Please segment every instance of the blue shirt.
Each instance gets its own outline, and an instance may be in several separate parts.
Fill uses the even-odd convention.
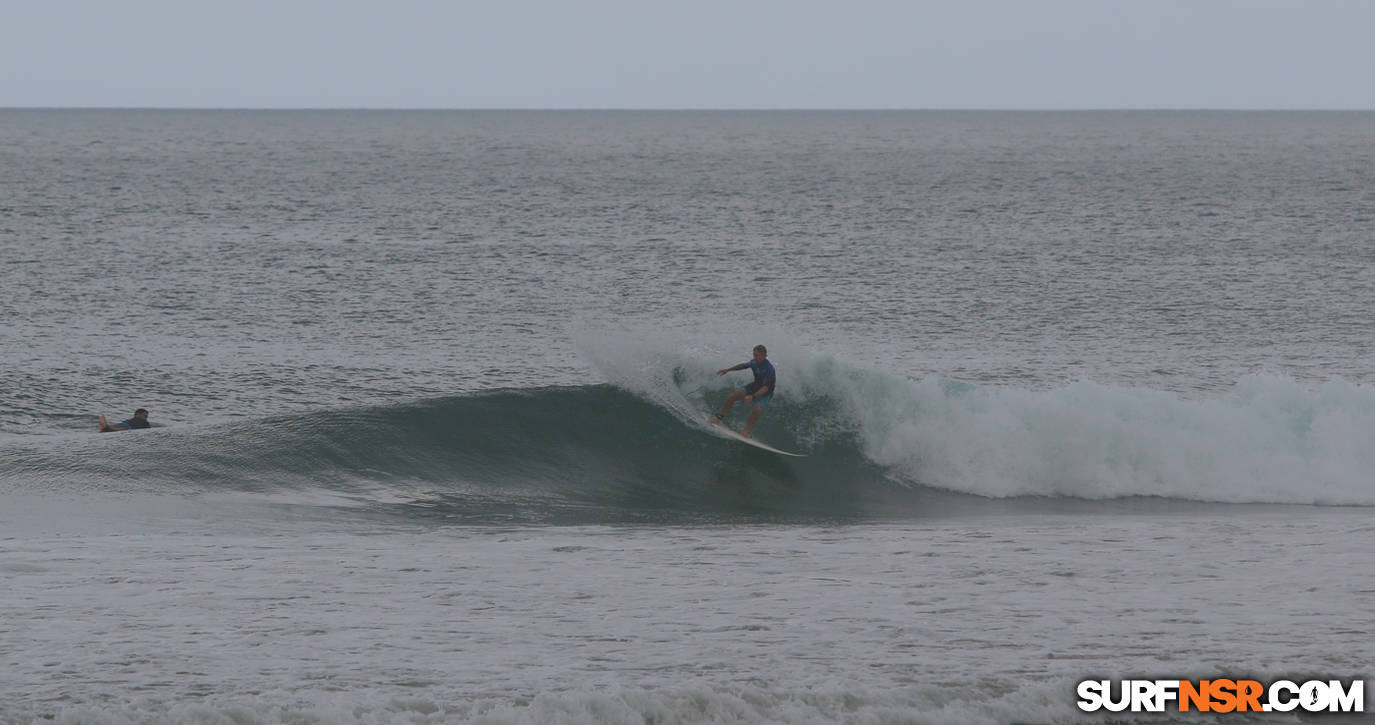
[[[745,388],[747,393],[752,395],[764,387],[768,388],[766,395],[771,395],[775,392],[776,374],[774,367],[766,358],[763,362],[756,363],[752,360],[743,363],[752,371],[755,380]]]

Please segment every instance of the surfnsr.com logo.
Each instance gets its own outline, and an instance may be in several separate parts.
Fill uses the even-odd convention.
[[[1364,680],[1353,680],[1346,684],[1339,680],[1312,680],[1301,683],[1285,680],[1276,681],[1267,686],[1256,680],[1213,679],[1209,680],[1121,680],[1116,688],[1111,680],[1086,680],[1079,683],[1077,689],[1079,709],[1085,712],[1096,712],[1103,709],[1113,712],[1164,712],[1167,708],[1183,712],[1191,711],[1221,713],[1242,712],[1289,712],[1301,709],[1308,712],[1364,712]]]

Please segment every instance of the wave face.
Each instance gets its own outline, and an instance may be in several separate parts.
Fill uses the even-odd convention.
[[[1,442],[0,481],[12,486],[167,493],[244,492],[284,495],[322,490],[353,505],[467,522],[580,522],[844,519],[923,515],[974,500],[1092,500],[1147,497],[1205,502],[1349,505],[1375,505],[1375,390],[1337,380],[1310,389],[1284,377],[1250,377],[1220,399],[1190,400],[1171,393],[1082,382],[1047,391],[987,387],[937,378],[907,379],[815,357],[780,367],[780,392],[755,431],[763,441],[810,457],[790,460],[708,434],[702,418],[738,380],[716,379],[709,367],[689,361],[632,375],[633,383],[497,391],[393,406],[331,410],[235,423],[109,435],[24,436]],[[738,408],[732,421],[738,428],[746,411]]]
[[[253,423],[164,429],[133,433],[9,439],[0,481],[25,482],[31,487],[78,487],[127,492],[247,492],[280,495],[325,491],[372,508],[484,523],[521,522],[590,523],[636,521],[718,521],[741,517],[785,520],[867,516],[911,495],[887,481],[881,468],[863,459],[855,446],[837,440],[817,446],[807,466],[790,466],[777,456],[691,428],[671,412],[610,385],[499,391],[385,407],[327,411],[266,419]],[[798,448],[803,442],[780,437],[772,442]],[[782,421],[796,417],[794,406],[783,406]]]

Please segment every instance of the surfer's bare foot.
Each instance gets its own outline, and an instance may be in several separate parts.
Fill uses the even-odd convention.
[[[752,438],[752,436],[749,430],[745,430],[741,432],[742,437],[747,438],[747,439]]]
[[[720,424],[722,420],[722,415],[718,414],[714,414],[709,418],[709,422],[714,425]]]

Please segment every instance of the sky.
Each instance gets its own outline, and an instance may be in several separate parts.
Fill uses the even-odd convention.
[[[0,0],[0,107],[342,108],[927,109],[1115,109],[1120,108],[1375,109],[1375,0],[447,0],[243,0],[203,3],[188,0]]]

